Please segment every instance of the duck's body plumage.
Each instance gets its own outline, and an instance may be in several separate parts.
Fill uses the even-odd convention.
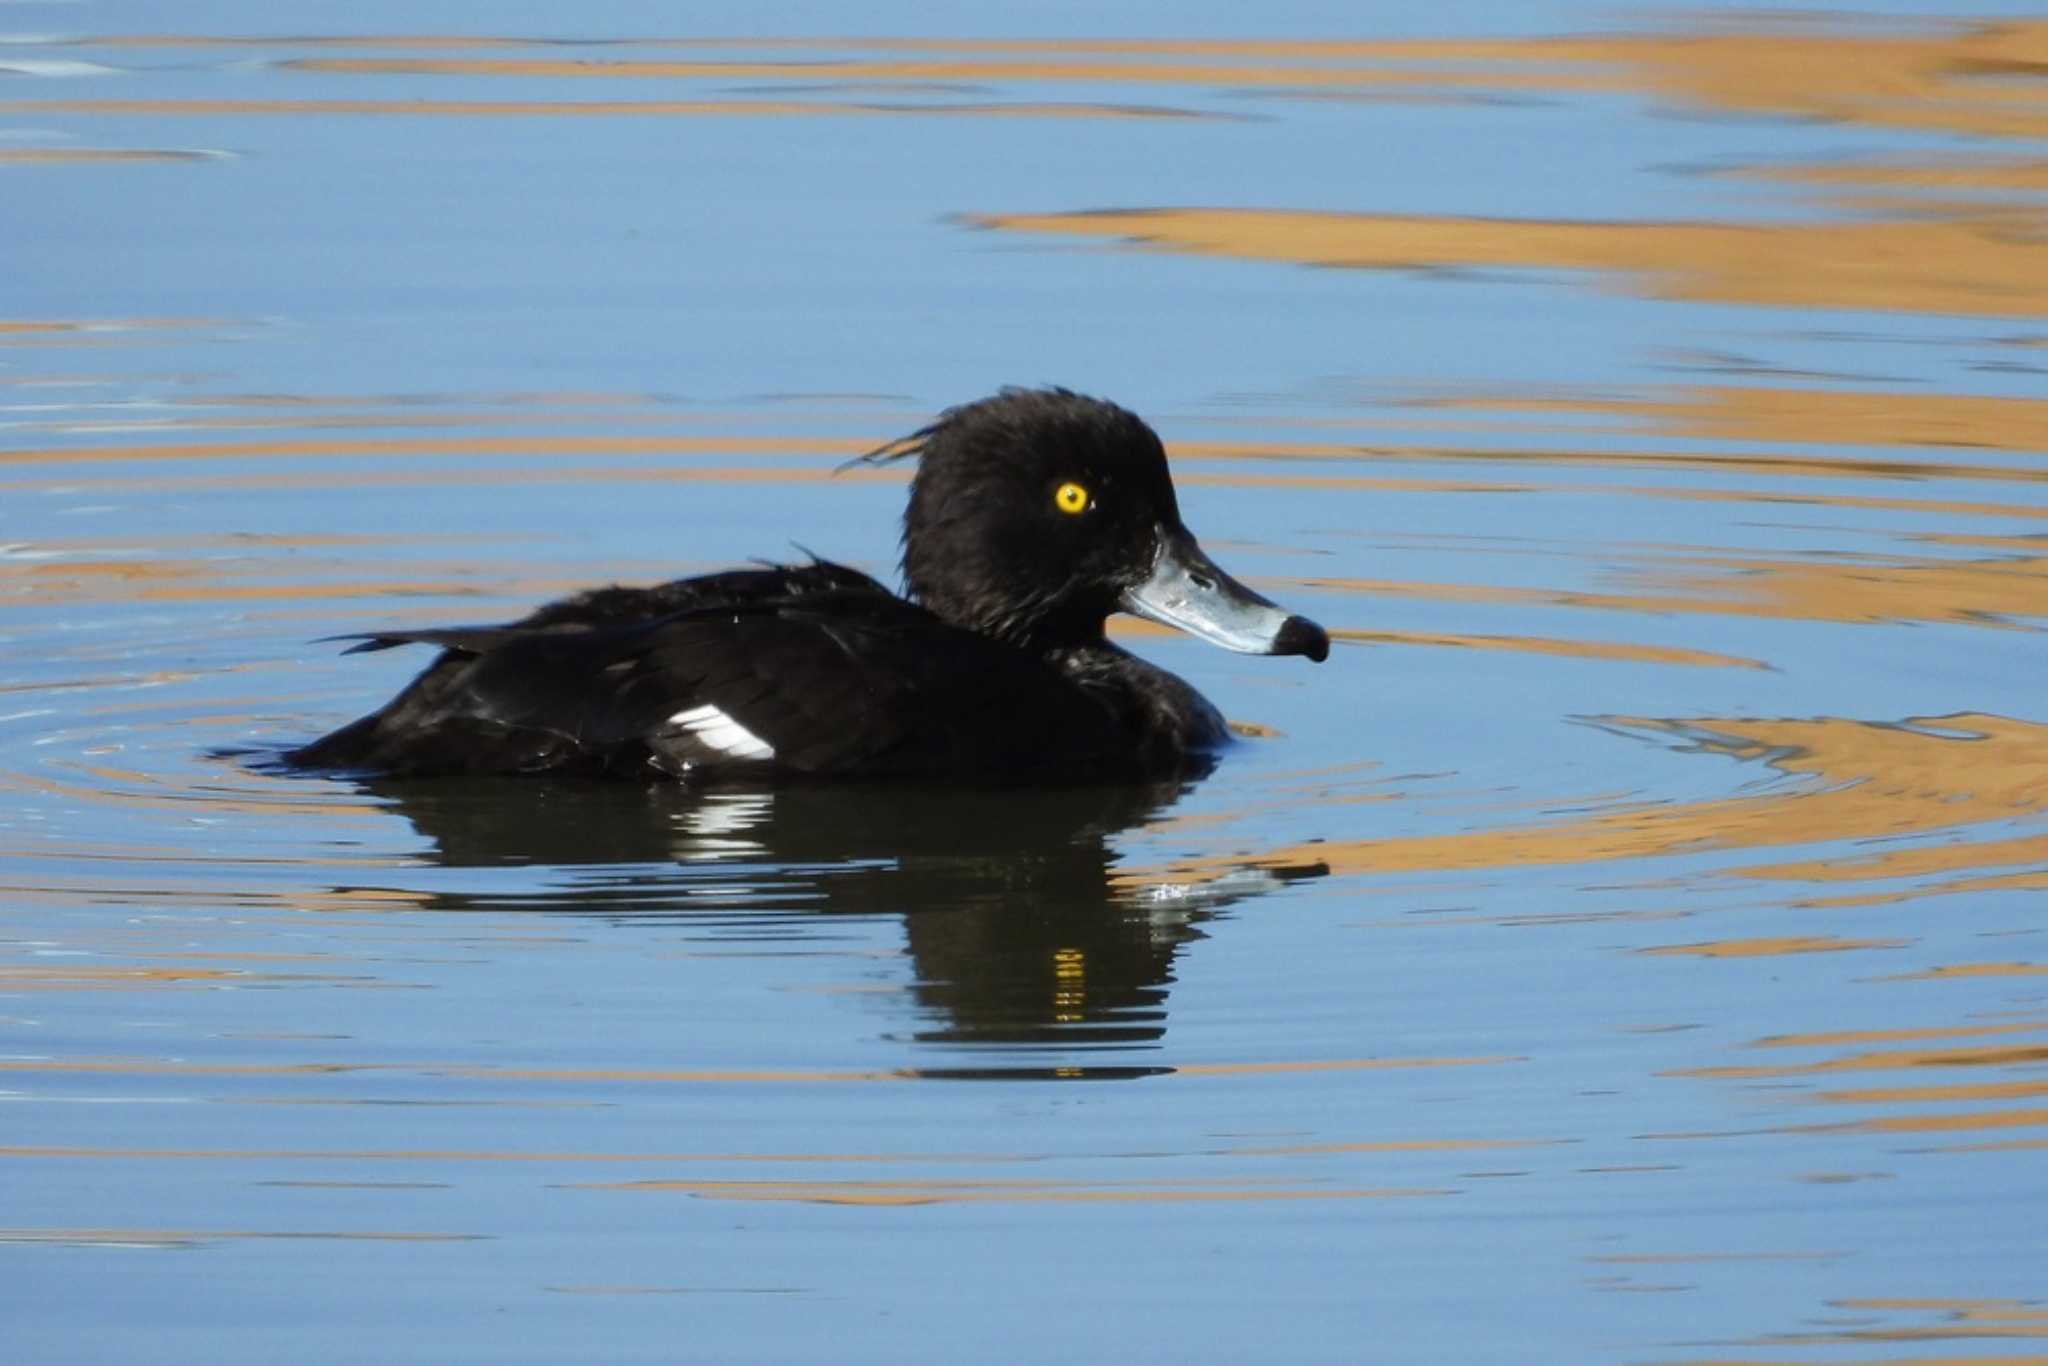
[[[297,767],[396,774],[547,772],[646,779],[745,776],[845,776],[1033,782],[1137,779],[1187,772],[1228,737],[1221,715],[1188,684],[1106,641],[1102,621],[1120,603],[1248,649],[1322,656],[1328,645],[1319,627],[1283,613],[1216,570],[1180,525],[1157,437],[1123,409],[1060,391],[1011,391],[959,410],[876,458],[921,457],[904,534],[909,601],[859,571],[825,561],[728,571],[645,588],[605,587],[554,603],[508,625],[376,632],[356,649],[435,644],[443,654],[386,707],[286,756]],[[1245,619],[1216,629],[1187,601],[1207,593]]]

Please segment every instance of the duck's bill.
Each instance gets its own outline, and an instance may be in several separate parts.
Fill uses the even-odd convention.
[[[1121,604],[1129,613],[1179,629],[1236,652],[1275,655],[1305,655],[1319,663],[1328,656],[1327,633],[1313,621],[1289,612],[1241,584],[1219,568],[1184,529],[1166,534],[1149,578],[1123,592]]]

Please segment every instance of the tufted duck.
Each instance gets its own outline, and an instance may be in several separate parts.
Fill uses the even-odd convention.
[[[1196,771],[1229,735],[1220,713],[1185,682],[1106,641],[1104,619],[1118,609],[1180,628],[1233,651],[1327,658],[1326,632],[1239,584],[1215,565],[1181,522],[1161,442],[1143,420],[1115,405],[1059,389],[1012,390],[946,411],[930,426],[861,458],[869,464],[916,458],[902,540],[905,598],[858,571],[825,561],[728,571],[645,588],[605,587],[548,605],[509,625],[375,632],[356,651],[419,643],[440,646],[441,656],[384,708],[284,756],[294,767],[393,774],[549,772],[654,779],[801,775],[1061,782],[1169,777]]]

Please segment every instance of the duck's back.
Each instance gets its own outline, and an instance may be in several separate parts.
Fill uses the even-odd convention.
[[[760,774],[969,777],[1021,781],[1134,775],[1149,768],[1130,732],[1128,708],[1041,659],[941,621],[858,571],[821,562],[726,572],[643,589],[603,588],[547,606],[510,625],[393,632],[372,637],[359,650],[423,642],[443,647],[441,656],[385,708],[286,756],[298,766],[400,774],[537,772],[642,777]]]

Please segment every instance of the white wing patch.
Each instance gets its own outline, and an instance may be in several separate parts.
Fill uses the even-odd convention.
[[[715,706],[701,705],[677,713],[670,717],[667,724],[687,732],[697,741],[718,753],[738,759],[766,760],[774,757],[773,747]]]

